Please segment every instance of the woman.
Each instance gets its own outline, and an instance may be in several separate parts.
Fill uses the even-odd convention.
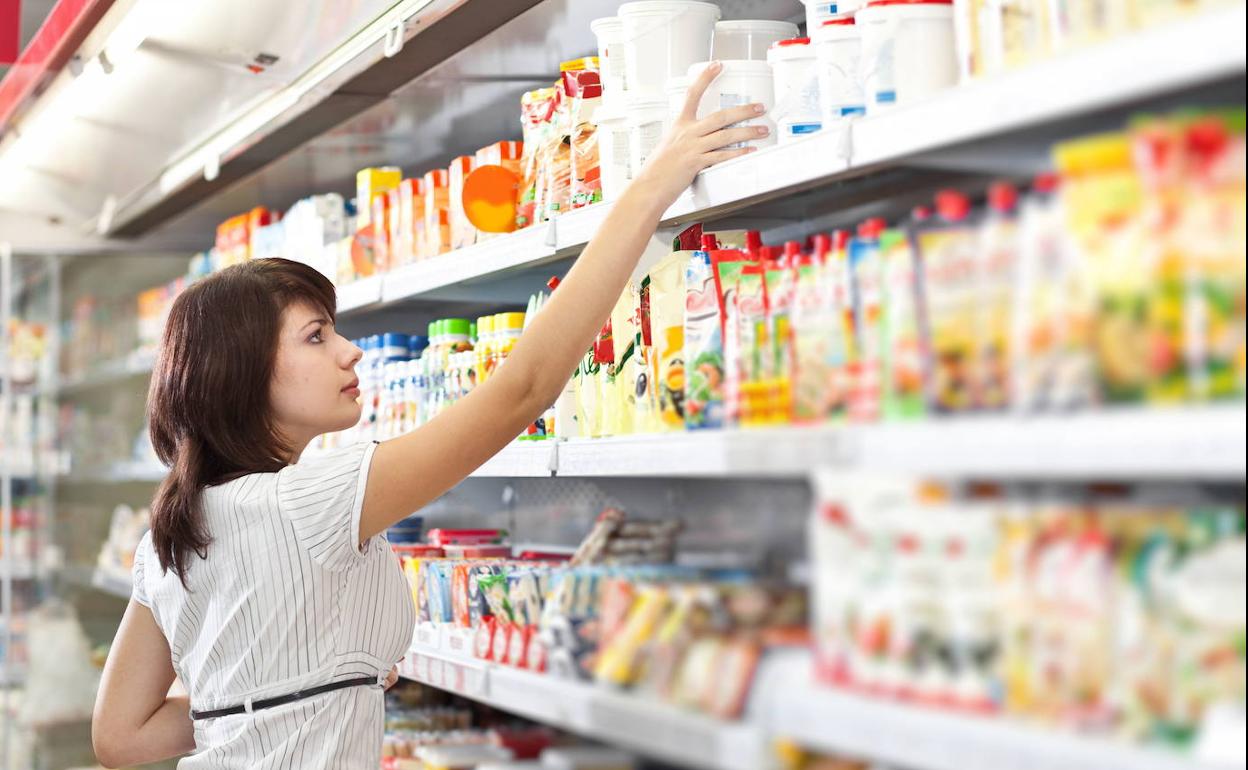
[[[171,468],[152,505],[152,530],[136,551],[133,594],[106,663],[93,721],[93,741],[98,760],[109,767],[146,763],[186,754],[179,768],[377,768],[384,720],[382,689],[395,681],[394,666],[409,646],[415,620],[407,585],[381,533],[454,486],[517,436],[552,403],[608,315],[663,213],[701,169],[749,151],[739,145],[766,130],[735,125],[762,112],[760,104],[735,107],[697,121],[696,106],[720,67],[709,67],[691,88],[683,111],[661,148],[612,209],[601,229],[499,371],[452,408],[412,433],[381,444],[362,444],[299,462],[300,454],[316,435],[353,426],[361,415],[355,366],[362,352],[334,331],[334,288],[313,270],[285,260],[259,260],[229,268],[192,286],[173,304],[149,396],[150,432],[157,454]],[[175,677],[190,694],[174,694]]]

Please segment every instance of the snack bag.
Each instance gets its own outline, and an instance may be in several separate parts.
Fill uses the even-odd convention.
[[[738,366],[726,366],[726,372],[736,372],[735,376],[728,376],[727,412],[743,425],[759,425],[768,422],[769,403],[768,378],[771,368],[772,348],[768,333],[768,303],[765,265],[760,262],[745,265],[738,277],[735,297],[737,333],[740,355]]]
[[[630,281],[625,287],[612,312],[611,319],[614,359],[609,374],[611,385],[609,393],[611,404],[610,412],[613,419],[609,431],[611,435],[627,435],[635,432],[634,419],[637,411],[635,390],[638,378],[639,362],[635,309],[637,286]]]
[[[769,350],[763,362],[763,377],[766,384],[765,424],[782,424],[790,421],[793,409],[793,375],[795,368],[794,336],[792,323],[798,265],[803,260],[798,243],[788,243],[784,260],[768,262],[765,274],[765,293],[767,300],[767,313],[766,332]]]
[[[540,196],[545,201],[545,194],[542,188],[545,183],[545,165],[551,152],[550,144],[557,133],[554,121],[555,110],[558,103],[558,90],[554,88],[544,88],[524,93],[521,102],[523,147],[522,164],[522,179],[517,207],[517,227],[521,229],[541,220],[538,209]]]
[[[595,114],[601,102],[602,89],[597,56],[562,63],[561,68],[561,84],[569,104],[569,119],[568,142],[570,150],[570,208],[580,208],[603,200],[599,162],[598,136]]]
[[[708,251],[699,251],[690,256],[685,266],[684,340],[686,361],[684,399],[684,422],[687,429],[723,427],[723,380],[724,374],[722,326],[713,270]]]

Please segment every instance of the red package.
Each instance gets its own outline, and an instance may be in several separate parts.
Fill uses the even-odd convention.
[[[451,545],[442,549],[448,559],[485,559],[508,558],[512,555],[510,546],[459,546]]]
[[[491,659],[497,662],[502,663],[506,662],[508,652],[510,647],[511,635],[515,628],[513,624],[497,624],[493,637]]]
[[[496,624],[494,618],[485,618],[477,628],[474,638],[473,650],[475,657],[488,660],[492,658],[494,636],[496,632]]]
[[[526,550],[520,552],[516,558],[522,561],[566,562],[573,558],[571,554],[559,552],[553,552],[534,550]]]
[[[469,575],[472,564],[455,564],[452,569],[452,580],[451,593],[454,624],[462,628],[471,628],[471,604],[469,588]]]
[[[498,529],[448,529],[436,528],[428,531],[427,536],[430,544],[442,547],[450,545],[460,546],[469,545],[498,545],[503,543],[507,536],[507,531]]]
[[[504,662],[508,665],[518,668],[525,668],[527,664],[528,646],[532,636],[533,629],[529,627],[521,627],[515,624],[509,624],[507,658]]]

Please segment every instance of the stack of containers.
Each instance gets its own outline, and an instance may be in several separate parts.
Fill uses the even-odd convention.
[[[629,133],[629,174],[635,177],[660,141],[667,121],[668,105],[665,89],[669,78],[683,76],[691,66],[710,58],[716,23],[721,15],[719,7],[709,3],[686,0],[646,0],[621,4],[618,14],[624,50],[624,106],[628,116],[627,129]]]
[[[774,88],[775,104],[772,113],[778,131],[777,142],[783,143],[821,130],[823,125],[816,54],[815,47],[808,36],[778,41],[772,44],[767,53],[767,60],[772,69]]]
[[[598,133],[600,171],[603,199],[609,201],[617,199],[630,179],[629,166],[629,144],[625,105],[626,81],[626,57],[622,19],[613,16],[595,19],[590,26],[597,39],[602,92],[601,103],[595,114]]]

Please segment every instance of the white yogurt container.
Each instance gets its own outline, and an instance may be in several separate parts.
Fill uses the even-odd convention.
[[[826,20],[816,31],[812,43],[816,53],[820,99],[824,126],[828,127],[839,121],[863,115],[865,111],[865,100],[860,79],[861,34],[853,16]]]
[[[623,23],[618,17],[604,17],[592,21],[590,27],[597,39],[600,72],[604,101],[622,103],[626,87],[626,64]]]
[[[667,103],[664,97],[640,96],[631,96],[628,105],[627,127],[629,143],[629,179],[636,179],[650,156],[660,143],[663,137],[667,112]]]
[[[605,201],[617,200],[631,180],[630,165],[630,131],[625,111],[614,109],[612,104],[605,104],[596,111],[599,151],[599,160],[603,197]]]
[[[855,16],[862,38],[861,72],[868,114],[873,114],[900,104],[910,103],[958,83],[958,62],[956,50],[953,0],[911,0],[903,4],[888,0],[872,0]]]
[[[835,17],[855,13],[865,5],[865,0],[809,0],[803,0],[806,14],[807,34],[813,37],[816,30],[820,28],[824,22]]]
[[[644,95],[648,98],[662,98],[664,86],[668,78],[685,73],[691,64],[709,59],[715,24],[720,19],[720,9],[717,5],[689,0],[644,0],[620,5],[617,14],[623,24],[626,70],[626,87],[630,96]]]
[[[689,87],[692,81],[688,75],[682,75],[668,79],[665,88],[665,94],[667,102],[667,116],[665,124],[665,129],[670,129],[683,110]]]
[[[715,26],[712,50],[709,58],[719,60],[749,60],[766,61],[770,46],[779,41],[798,37],[798,26],[789,22],[764,20],[734,20],[718,22]]]
[[[721,60],[722,70],[708,87],[700,102],[697,116],[700,120],[720,110],[757,102],[763,104],[766,110],[765,114],[734,125],[739,126],[767,126],[771,132],[766,136],[737,145],[762,147],[776,144],[775,124],[769,115],[775,103],[774,86],[770,64],[764,61],[740,60]],[[702,62],[691,66],[688,73],[691,81],[695,79],[710,62]]]
[[[809,38],[793,38],[774,43],[768,51],[767,60],[772,69],[775,99],[775,105],[771,113],[777,129],[777,142],[782,144],[802,136],[818,132],[823,124],[816,52]]]

